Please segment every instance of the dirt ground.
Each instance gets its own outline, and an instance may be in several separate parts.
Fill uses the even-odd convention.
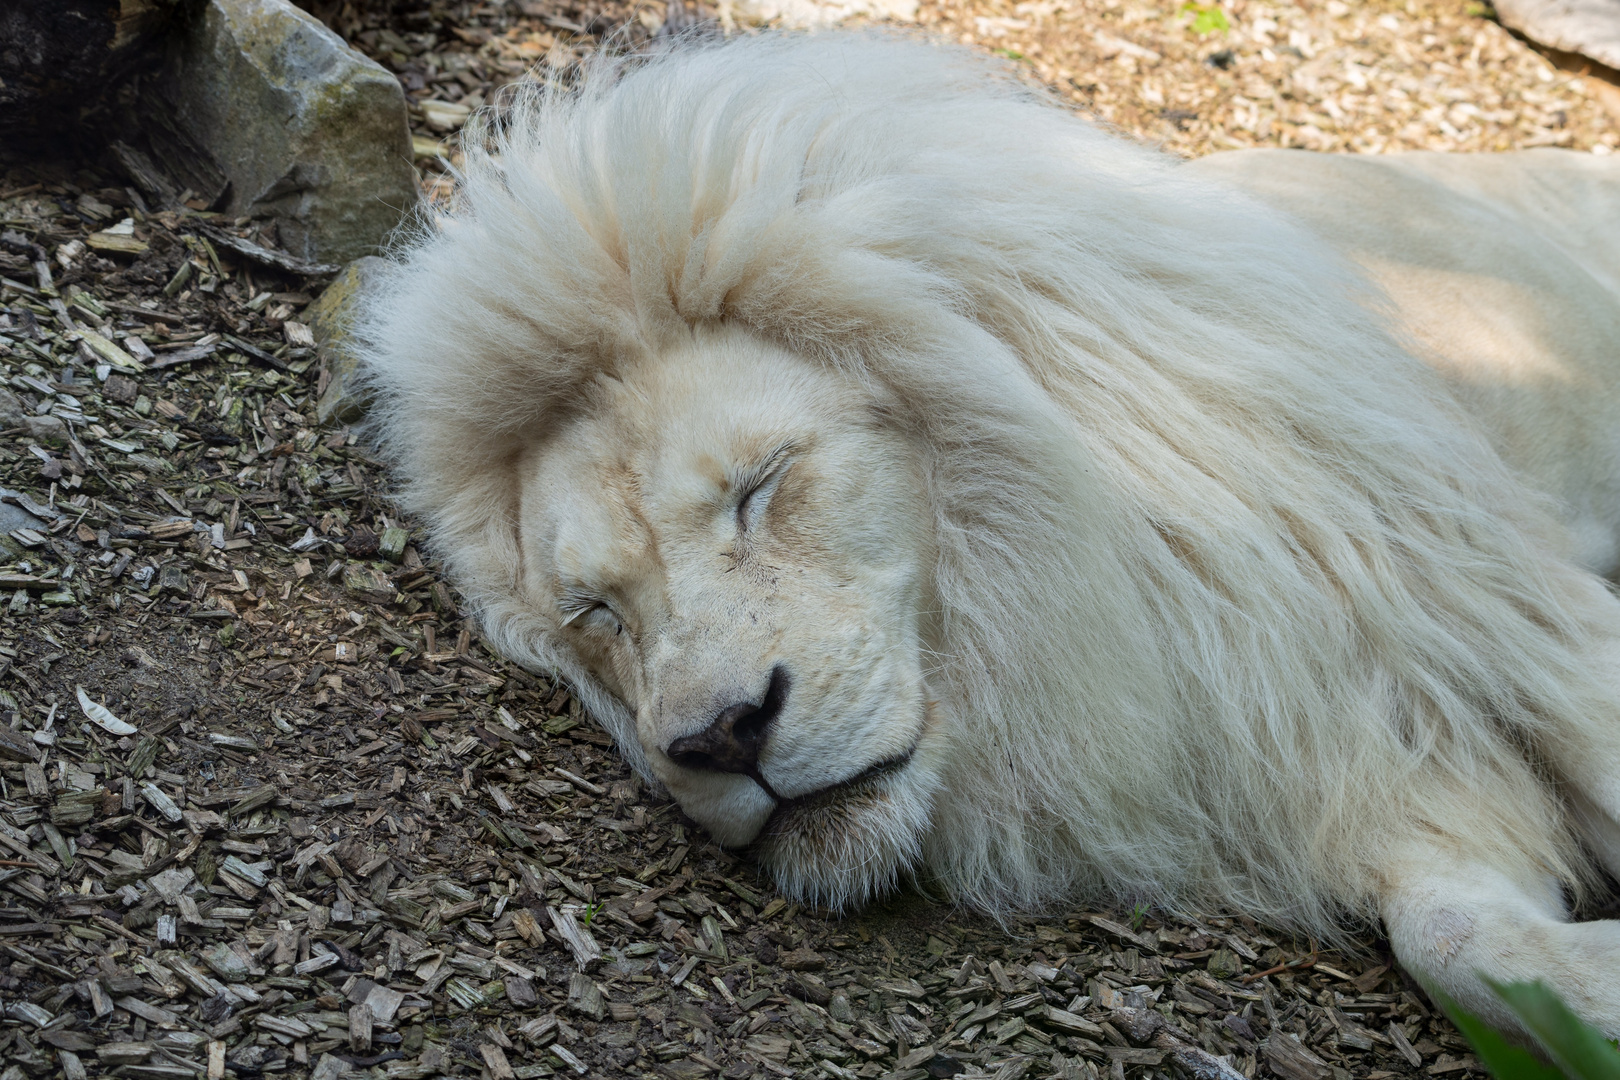
[[[346,426],[316,419],[328,377],[307,325],[321,286],[234,253],[229,238],[274,239],[197,207],[156,208],[103,162],[30,160],[0,167],[0,368],[26,420],[0,433],[0,511],[16,516],[0,545],[0,1078],[93,1076],[540,1077],[1045,1077],[1159,1080],[1171,1075],[1347,1080],[1479,1072],[1465,1043],[1371,937],[1348,956],[1222,914],[1086,909],[999,925],[910,892],[848,919],[794,905],[633,778],[566,689],[507,665],[485,647],[418,537],[389,504],[387,478]],[[1038,2],[923,4],[922,27],[1005,53],[1090,115],[1186,156],[1251,144],[1359,151],[1563,146],[1596,154],[1620,147],[1620,89],[1525,46],[1476,8],[1428,3],[1230,4],[1222,8]],[[651,36],[668,11],[549,3],[386,5],[316,2],[312,7],[407,86],[424,186],[442,198],[464,117],[521,77],[559,78],[604,35]]]

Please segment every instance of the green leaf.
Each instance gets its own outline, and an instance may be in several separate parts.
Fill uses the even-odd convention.
[[[1496,1080],[1620,1080],[1620,1051],[1596,1029],[1582,1021],[1546,986],[1540,982],[1498,983],[1488,979],[1484,980],[1497,993],[1529,1032],[1533,1033],[1557,1063],[1550,1066],[1529,1050],[1517,1045],[1442,994],[1429,991],[1469,1041],[1480,1060]]]
[[[1524,1024],[1547,1048],[1564,1074],[1574,1080],[1620,1080],[1620,1052],[1597,1030],[1584,1022],[1546,986],[1540,982],[1500,984],[1486,979],[1488,984],[1509,1006]]]
[[[1496,1080],[1565,1080],[1560,1070],[1541,1061],[1532,1053],[1522,1047],[1510,1044],[1502,1034],[1445,997],[1431,992],[1472,1046],[1480,1061]]]
[[[1199,3],[1194,0],[1188,0],[1179,10],[1180,14],[1194,16],[1190,27],[1202,37],[1214,32],[1225,33],[1230,30],[1230,22],[1218,3]]]

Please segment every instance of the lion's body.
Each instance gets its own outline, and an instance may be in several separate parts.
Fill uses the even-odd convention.
[[[1267,197],[1305,211],[1309,229],[1205,175],[1050,110],[955,51],[832,35],[744,41],[598,75],[579,97],[530,105],[493,162],[472,164],[459,220],[416,246],[367,315],[385,445],[492,640],[513,657],[565,673],[640,767],[726,842],[750,842],[786,887],[836,903],[861,901],[912,868],[957,899],[993,909],[1038,908],[1093,892],[1186,907],[1235,909],[1332,939],[1350,918],[1384,918],[1401,955],[1421,976],[1488,1010],[1471,970],[1553,976],[1585,1012],[1620,1030],[1620,977],[1571,969],[1620,954],[1620,934],[1569,946],[1558,884],[1593,879],[1581,835],[1611,860],[1620,802],[1620,604],[1582,567],[1553,502],[1611,526],[1578,541],[1593,563],[1613,556],[1612,464],[1615,438],[1596,401],[1614,397],[1616,282],[1602,252],[1579,274],[1512,240],[1460,267],[1456,245],[1423,246],[1439,274],[1531,266],[1511,281],[1540,373],[1579,366],[1593,393],[1518,399],[1489,363],[1414,316],[1437,350],[1487,432],[1381,314],[1382,299],[1310,229],[1374,269],[1382,224],[1362,244],[1351,197],[1341,221],[1259,167],[1226,170]],[[1533,297],[1548,280],[1586,290],[1553,327]],[[1388,272],[1401,312],[1429,311],[1423,274]],[[1618,167],[1589,181],[1612,236]],[[1547,942],[1540,952],[1505,949],[1507,925]]]
[[[1228,180],[1289,212],[1366,271],[1393,302],[1395,321],[1416,339],[1418,353],[1439,372],[1460,402],[1479,419],[1499,453],[1536,490],[1554,497],[1554,513],[1571,528],[1577,561],[1608,576],[1620,569],[1620,193],[1619,166],[1604,157],[1556,151],[1469,155],[1421,153],[1374,157],[1259,151],[1220,154],[1189,164],[1194,171]]]

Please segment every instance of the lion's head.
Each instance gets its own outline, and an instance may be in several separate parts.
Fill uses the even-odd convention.
[[[1278,216],[1040,102],[993,64],[960,51],[861,35],[753,38],[600,68],[576,91],[522,100],[489,156],[470,159],[456,210],[407,245],[361,321],[382,446],[491,641],[513,659],[564,675],[632,761],[725,844],[752,846],[787,889],[834,904],[861,901],[918,865],[954,896],[989,907],[1041,904],[1087,885],[1190,905],[1229,904],[1330,935],[1337,912],[1367,908],[1375,838],[1417,815],[1467,831],[1535,832],[1538,782],[1482,720],[1529,716],[1562,656],[1542,628],[1563,626],[1524,543],[1542,524],[1425,372],[1365,308],[1357,279]],[[1498,771],[1496,804],[1457,809],[1409,755],[1463,732],[1457,760],[1423,768]],[[1478,643],[1455,627],[1510,626],[1512,646]],[[1545,830],[1524,841],[1560,856]]]
[[[750,845],[790,875],[808,871],[807,891],[860,896],[915,858],[928,817],[940,752],[925,679],[931,534],[921,455],[894,428],[881,397],[855,380],[734,329],[699,330],[680,346],[592,382],[577,411],[539,439],[516,474],[523,602],[552,618],[551,639],[630,713],[646,766],[692,816],[725,845]]]

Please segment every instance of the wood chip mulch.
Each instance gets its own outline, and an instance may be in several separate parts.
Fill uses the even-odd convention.
[[[1465,1043],[1371,937],[1355,955],[1325,952],[1237,917],[1087,910],[999,925],[909,893],[849,919],[798,907],[640,785],[566,690],[494,657],[388,500],[385,476],[348,429],[315,422],[326,377],[305,314],[322,283],[245,252],[274,237],[195,207],[156,208],[101,162],[0,163],[0,371],[20,409],[60,421],[63,439],[0,431],[0,500],[39,519],[0,538],[0,1077],[44,1077],[489,1077],[809,1077],[917,1080],[927,1077],[1349,1080],[1480,1072]],[[1017,55],[1088,110],[1186,154],[1257,141],[1337,148],[1617,144],[1599,97],[1482,17],[1421,5],[1233,6],[1227,35],[1198,36],[1181,13],[1098,4],[925,4],[922,21]],[[399,74],[410,95],[426,190],[440,196],[464,116],[527,71],[560,78],[606,33],[645,40],[662,25],[664,10],[526,3],[408,10],[324,4],[333,25]]]
[[[1079,110],[1186,157],[1259,145],[1366,154],[1418,150],[1481,152],[1554,146],[1604,154],[1620,149],[1620,74],[1581,59],[1540,52],[1487,16],[1489,8],[1460,0],[1384,0],[1293,3],[1232,0],[1225,4],[1141,4],[1112,0],[1028,0],[1011,5],[994,0],[929,0],[920,13],[925,27],[1014,57]],[[1219,12],[1224,31],[1198,22],[1205,12]]]

